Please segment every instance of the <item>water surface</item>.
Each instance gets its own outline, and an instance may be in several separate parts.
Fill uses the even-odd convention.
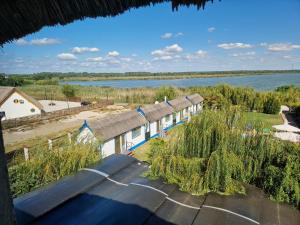
[[[271,75],[263,75],[241,76],[222,77],[204,78],[196,78],[180,79],[158,80],[117,80],[95,81],[67,81],[62,83],[85,86],[106,86],[118,88],[127,88],[148,87],[171,86],[185,87],[198,86],[214,86],[219,84],[226,83],[235,86],[246,86],[251,87],[257,90],[272,90],[280,86],[293,84],[294,85],[300,87],[300,74],[273,74]]]

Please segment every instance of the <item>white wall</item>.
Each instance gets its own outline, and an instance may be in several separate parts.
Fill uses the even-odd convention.
[[[161,120],[161,121],[163,128],[164,129],[172,125],[173,123],[173,115],[170,115],[169,120],[170,121],[166,121],[166,117],[168,116],[163,117]]]
[[[189,116],[189,112],[188,108],[184,108],[186,109],[183,109],[183,117],[186,118]]]
[[[127,140],[127,144],[128,143],[130,147],[134,146],[144,141],[145,141],[145,126],[143,126],[145,125],[141,126],[141,132],[140,136],[138,136],[133,139],[132,138],[132,131],[127,132],[125,135],[125,143]]]
[[[180,112],[176,112],[176,123],[179,123],[181,121],[180,118]]]
[[[158,133],[157,130],[157,122],[155,121],[156,122],[151,122],[150,125],[150,137],[151,137]]]
[[[84,143],[82,144],[93,143],[97,141],[97,140],[93,133],[91,132],[89,128],[85,127],[87,128],[82,129],[82,130],[77,137],[77,143]],[[116,140],[113,139],[109,140],[100,145],[100,150],[103,158],[115,153],[115,141]]]
[[[114,138],[105,142],[101,145],[101,150],[102,156],[103,158],[115,153],[115,140]]]
[[[30,102],[25,98],[21,95],[16,92],[14,92],[2,105],[0,108],[0,111],[4,111],[6,114],[6,118],[4,119],[10,119],[28,116],[37,115],[41,114],[41,110],[36,106]],[[18,103],[14,103],[15,98],[16,99],[18,99],[19,101]],[[20,100],[22,100],[25,102],[22,104],[21,105]],[[35,110],[35,112],[31,112],[31,108]]]

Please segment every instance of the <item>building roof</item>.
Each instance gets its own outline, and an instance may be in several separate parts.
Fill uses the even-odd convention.
[[[118,114],[109,116],[96,120],[91,121],[88,125],[92,130],[93,134],[98,138],[103,141],[105,141],[122,134],[129,131],[133,129],[141,126],[147,123],[147,121],[141,114],[134,110],[130,110],[132,111],[125,112]]]
[[[198,94],[195,94],[187,96],[187,99],[193,103],[191,104],[198,104],[202,102],[203,102],[204,98]]]
[[[176,185],[167,184],[161,180],[149,180],[142,175],[149,169],[148,165],[133,158],[125,155],[111,155],[103,160],[100,164],[86,170],[84,169],[73,175],[62,179],[43,188],[24,195],[14,200],[14,206],[18,225],[32,224],[57,225],[85,224],[90,225],[96,224],[111,225],[159,225],[204,225],[210,224],[219,225],[255,225],[280,224],[298,225],[300,220],[300,212],[292,207],[274,202],[268,199],[261,190],[250,185],[246,186],[246,195],[235,195],[227,196],[211,193],[197,197],[180,191]]]
[[[103,17],[114,16],[121,14],[130,9],[142,7],[164,2],[172,2],[172,8],[177,10],[179,5],[195,5],[199,8],[204,7],[206,2],[211,0],[134,0],[136,1],[122,0],[61,0],[25,0],[27,1],[19,0],[2,0],[0,10],[0,46],[7,42],[12,41],[39,30],[44,26],[65,25],[79,19],[81,20],[88,17],[94,18],[99,16]]]
[[[159,120],[165,116],[168,115],[172,114],[174,111],[172,107],[167,103],[165,102],[161,102],[161,103],[149,105],[145,106],[140,108],[144,114],[146,118],[149,122],[153,122]]]
[[[14,87],[6,87],[0,86],[0,106],[15,92],[16,92],[22,96],[37,107],[42,110],[43,108],[42,104],[36,100],[32,97],[26,94],[18,89]]]
[[[179,97],[181,98],[177,98],[169,101],[167,102],[176,110],[174,111],[179,111],[184,109],[190,106],[192,106],[191,102],[184,97]]]

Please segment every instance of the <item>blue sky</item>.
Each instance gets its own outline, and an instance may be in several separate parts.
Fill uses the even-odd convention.
[[[27,73],[47,71],[54,72],[114,72],[147,71],[154,72],[236,70],[269,69],[300,69],[300,0],[275,0],[271,1],[251,0],[240,1],[234,0],[224,0],[208,3],[204,11],[199,11],[194,7],[181,7],[178,12],[172,12],[170,3],[159,4],[153,7],[141,8],[129,11],[119,16],[112,18],[87,19],[64,26],[46,27],[36,33],[29,35],[12,43],[6,44],[0,51],[0,72],[11,73]]]

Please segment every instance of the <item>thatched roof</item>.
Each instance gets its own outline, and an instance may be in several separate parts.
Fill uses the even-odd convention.
[[[94,135],[102,141],[105,141],[122,134],[127,132],[133,129],[141,126],[147,123],[146,119],[145,119],[141,114],[134,110],[126,112],[125,112],[115,115],[109,116],[96,120],[92,121],[88,124],[90,128],[91,128]]]
[[[164,116],[172,114],[174,111],[172,107],[167,103],[165,102],[161,102],[161,103],[145,106],[140,108],[144,114],[146,118],[149,122],[153,122],[159,120]]]
[[[176,110],[174,111],[179,111],[184,109],[190,106],[192,106],[192,104],[189,100],[188,101],[186,97],[182,97],[175,99],[168,101],[168,103]]]
[[[0,86],[0,106],[15,92],[16,92],[22,96],[27,100],[37,107],[41,110],[43,109],[43,108],[42,104],[35,99],[28,95],[18,89],[14,87],[6,87]]]
[[[198,104],[202,102],[203,102],[204,98],[198,94],[195,94],[187,96],[187,99],[193,103],[191,104]]]
[[[94,18],[99,16],[103,17],[114,16],[123,13],[127,10],[144,6],[148,6],[164,2],[172,2],[172,8],[177,10],[180,5],[195,5],[199,8],[204,7],[207,1],[214,1],[212,0],[130,0],[132,1],[126,0],[2,0],[0,4],[0,46],[7,42],[20,38],[28,34],[38,31],[44,26],[65,25],[79,19],[82,20],[88,17]]]

